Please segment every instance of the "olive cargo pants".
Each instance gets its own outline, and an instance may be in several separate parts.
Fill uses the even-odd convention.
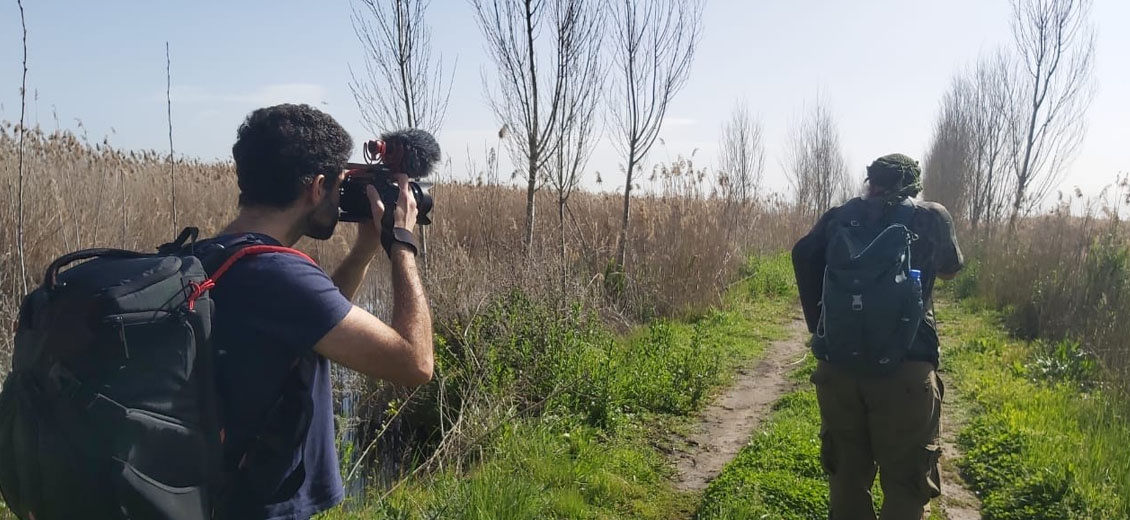
[[[940,409],[945,388],[931,363],[906,360],[891,376],[880,378],[858,376],[834,365],[821,361],[811,378],[816,388],[821,417],[821,464],[830,477],[830,520],[872,520],[876,518],[870,491],[878,468],[884,498],[879,520],[920,520],[930,499],[940,495],[939,468]]]

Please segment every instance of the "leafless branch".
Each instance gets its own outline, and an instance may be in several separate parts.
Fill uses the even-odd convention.
[[[719,182],[726,200],[740,206],[748,204],[759,190],[765,166],[765,153],[762,125],[750,112],[745,103],[738,103],[734,108],[730,119],[724,126],[722,130],[721,155],[719,165]]]
[[[351,69],[350,89],[361,112],[364,125],[374,136],[394,128],[421,128],[434,134],[439,132],[446,115],[455,67],[447,74],[441,57],[432,57],[430,32],[424,18],[431,0],[351,0],[353,29],[364,50],[365,58],[364,72],[359,75]]]
[[[605,65],[599,50],[603,36],[603,6],[601,2],[577,0],[559,0],[554,2],[553,18],[555,27],[559,28],[557,35],[557,48],[563,65],[560,70],[563,76],[560,115],[557,119],[556,137],[558,141],[555,152],[545,167],[547,183],[553,188],[557,199],[559,251],[562,291],[568,279],[566,242],[565,237],[565,210],[570,196],[579,183],[600,135],[596,115],[604,85]]]
[[[527,203],[524,242],[527,251],[532,247],[535,212],[535,195],[548,163],[562,146],[561,129],[573,123],[560,121],[574,118],[577,114],[566,114],[564,107],[568,96],[578,96],[577,92],[567,93],[569,86],[580,80],[577,74],[588,64],[590,56],[598,52],[599,40],[594,40],[593,18],[589,15],[598,0],[469,0],[486,43],[486,49],[497,70],[492,80],[484,79],[484,88],[489,103],[498,120],[508,131],[507,144],[514,162],[523,165],[527,182]],[[547,19],[552,36],[550,45],[539,45],[538,38],[546,28]]]
[[[925,156],[923,178],[923,195],[946,206],[954,215],[968,216],[973,190],[971,184],[974,173],[973,149],[975,145],[974,125],[971,120],[980,107],[975,106],[977,92],[967,77],[959,75],[954,78],[950,88],[942,100],[930,147]]]
[[[822,99],[818,99],[811,109],[797,118],[790,129],[784,167],[794,192],[796,207],[813,220],[836,204],[848,198],[853,190],[839,138],[838,129],[830,110]]]
[[[17,252],[20,268],[21,298],[28,293],[26,264],[24,244],[25,236],[24,209],[24,173],[23,169],[24,145],[26,131],[25,122],[26,98],[27,59],[27,30],[22,0],[17,0],[20,15],[22,34],[22,75],[20,92],[21,102],[19,127],[18,162],[18,169],[17,210],[18,214],[17,235]]]
[[[618,241],[616,260],[621,269],[626,268],[626,250],[629,233],[630,202],[635,172],[659,136],[670,103],[689,78],[695,51],[702,32],[703,0],[610,0],[612,27],[610,40],[612,61],[611,70],[612,86],[609,90],[609,118],[613,132],[613,141],[623,157],[626,177],[620,235]]]
[[[1012,161],[1014,191],[1010,221],[1010,227],[1015,225],[1017,218],[1037,207],[1062,178],[1085,134],[1084,116],[1093,96],[1092,72],[1094,63],[1095,35],[1090,19],[1092,0],[1013,0],[1013,34],[1021,65],[1020,69],[1016,120],[1022,125],[1015,139]]]

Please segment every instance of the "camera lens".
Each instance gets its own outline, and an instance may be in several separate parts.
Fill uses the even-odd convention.
[[[425,191],[423,187],[418,182],[410,182],[409,185],[417,204],[417,223],[423,225],[427,225],[431,223],[430,215],[429,214],[433,207],[434,201],[431,195]]]

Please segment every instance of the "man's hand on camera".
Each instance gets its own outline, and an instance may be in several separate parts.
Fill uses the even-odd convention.
[[[353,251],[370,259],[381,249],[380,225],[378,220],[375,225],[373,222],[363,221],[357,223],[357,234],[356,241],[353,247]]]
[[[409,240],[413,244],[407,248],[414,253],[415,241],[411,234],[415,226],[418,212],[417,203],[409,185],[409,178],[403,174],[398,174],[393,177],[399,188],[399,197],[392,216],[393,227],[407,231]],[[391,255],[396,244],[404,242],[398,239],[393,239],[393,229],[383,230],[385,208],[375,187],[370,186],[365,190],[371,205],[373,219],[371,227],[382,240],[387,252]]]
[[[393,218],[394,226],[413,231],[415,226],[418,212],[416,200],[409,186],[409,178],[404,174],[397,174],[392,177],[399,188],[399,198],[395,207]],[[374,226],[380,232],[385,208],[375,187],[370,185],[366,189],[366,193],[370,201]]]

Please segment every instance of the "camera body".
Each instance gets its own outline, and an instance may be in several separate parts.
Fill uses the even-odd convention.
[[[341,221],[354,222],[372,219],[371,205],[366,192],[367,186],[374,185],[386,209],[386,214],[391,215],[399,199],[400,189],[392,177],[395,172],[384,164],[371,164],[367,165],[349,164],[350,169],[340,187],[339,217]],[[430,212],[433,205],[433,198],[420,183],[411,180],[408,185],[417,203],[417,224],[426,225],[431,223]]]
[[[386,220],[391,223],[392,212],[399,198],[400,188],[393,179],[393,174],[402,173],[413,179],[407,185],[414,195],[417,205],[417,223],[423,225],[431,224],[430,212],[433,206],[433,199],[422,184],[415,181],[430,174],[433,167],[440,157],[440,149],[433,136],[425,131],[417,129],[404,129],[382,135],[380,140],[367,141],[362,149],[366,164],[347,163],[348,171],[340,189],[339,218],[343,221],[359,221],[372,219],[371,205],[366,194],[367,186],[371,185],[375,187],[384,205]]]

